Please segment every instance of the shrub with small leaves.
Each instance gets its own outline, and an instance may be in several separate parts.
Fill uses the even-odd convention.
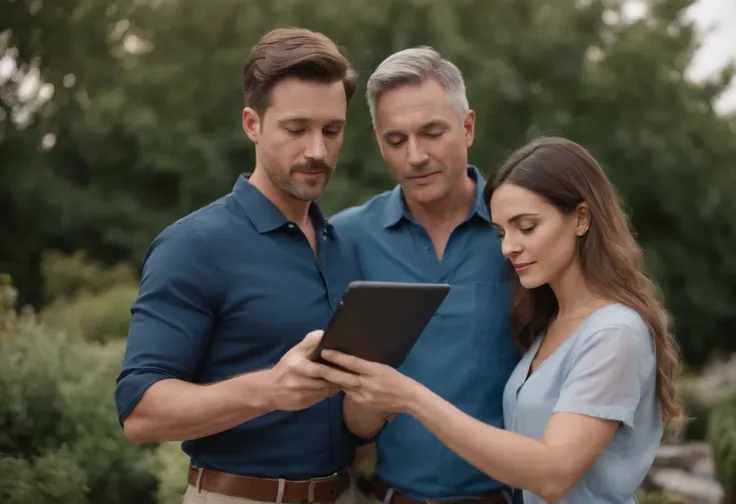
[[[150,450],[130,443],[125,437],[117,419],[114,403],[115,376],[118,372],[124,346],[122,341],[103,345],[85,342],[77,338],[67,338],[64,332],[51,329],[30,316],[19,316],[4,303],[0,316],[4,324],[4,337],[0,338],[0,460],[0,504],[107,504],[154,504],[157,480],[152,470]]]
[[[63,298],[72,298],[82,295],[95,295],[107,290],[114,285],[122,285],[137,284],[138,277],[132,265],[123,263],[110,267],[89,259],[84,251],[78,251],[72,254],[66,254],[56,251],[47,251],[43,256],[41,267],[43,279],[45,300],[49,302]]]
[[[187,487],[187,481],[186,477],[188,468],[190,463],[189,458],[181,449],[181,444],[177,442],[167,442],[159,445],[152,454],[152,469],[158,477],[158,487],[156,491],[156,498],[157,504],[181,504],[182,497]]]
[[[724,503],[731,504],[736,503],[736,395],[732,398],[718,405],[711,414],[708,431],[708,441],[712,445],[716,474],[717,478],[724,490]]]
[[[687,504],[684,499],[673,492],[664,490],[660,491],[652,492],[644,492],[642,491],[638,492],[636,496],[639,504]]]
[[[691,386],[687,387],[682,386],[680,392],[680,399],[685,411],[688,421],[686,422],[682,433],[685,441],[701,441],[706,439],[709,418],[713,406],[702,398],[701,394]]]
[[[47,303],[40,314],[41,321],[55,328],[63,330],[70,337],[102,343],[127,337],[130,320],[130,308],[138,293],[138,282],[131,265],[121,264],[108,268],[96,262],[88,260],[83,252],[67,255],[56,252],[49,252],[44,256],[43,269],[45,292]]]
[[[0,501],[4,504],[52,504],[86,504],[92,502],[87,499],[87,481],[85,472],[69,449],[64,446],[31,459],[0,455]]]
[[[56,328],[62,329],[71,337],[81,338],[86,341],[103,343],[118,339],[123,339],[127,336],[130,320],[130,308],[138,292],[137,285],[120,284],[112,286],[95,295],[83,294],[73,298],[60,298],[46,307],[41,315],[44,322]]]

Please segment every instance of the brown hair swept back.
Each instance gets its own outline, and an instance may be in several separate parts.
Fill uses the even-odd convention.
[[[684,415],[676,397],[676,379],[679,372],[679,359],[677,343],[668,328],[668,318],[658,288],[643,272],[644,256],[631,231],[619,197],[600,165],[586,149],[565,138],[547,137],[534,140],[513,153],[489,179],[484,192],[484,201],[488,207],[493,192],[502,184],[509,183],[532,191],[566,214],[573,212],[581,202],[585,202],[589,208],[590,224],[588,232],[579,239],[577,250],[584,278],[591,291],[600,296],[614,300],[638,312],[650,327],[656,354],[657,370],[656,388],[664,421],[670,431],[675,431]],[[529,290],[522,287],[517,279],[511,321],[517,342],[524,351],[528,350],[536,334],[547,326],[558,310],[557,301],[549,285]]]
[[[262,37],[251,51],[244,64],[244,92],[246,105],[252,108],[260,115],[268,108],[271,88],[282,78],[292,77],[326,83],[330,83],[342,80],[348,104],[354,94],[357,83],[357,76],[347,59],[333,42],[323,34],[302,28],[291,27],[272,30]]]

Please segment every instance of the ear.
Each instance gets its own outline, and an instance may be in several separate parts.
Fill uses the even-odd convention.
[[[463,122],[463,125],[466,143],[466,147],[471,147],[473,143],[474,139],[475,127],[475,114],[473,110],[469,110]]]
[[[257,144],[261,129],[261,120],[257,113],[250,107],[243,108],[242,119],[242,123],[243,129],[250,140]]]
[[[585,235],[589,229],[590,225],[590,214],[589,209],[586,203],[582,201],[577,207],[575,211],[576,223],[576,232],[577,236],[581,237]]]

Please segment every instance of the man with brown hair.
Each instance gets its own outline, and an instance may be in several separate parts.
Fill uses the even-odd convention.
[[[299,28],[277,29],[264,36],[251,52],[244,66],[245,108],[242,115],[243,130],[255,146],[255,168],[251,176],[239,176],[231,193],[169,225],[153,242],[145,256],[139,295],[132,307],[132,317],[122,369],[117,383],[116,400],[119,418],[127,436],[135,443],[180,441],[191,462],[184,504],[252,502],[347,502],[355,494],[346,470],[354,457],[356,440],[342,422],[342,396],[338,389],[321,378],[321,366],[307,359],[324,329],[351,281],[359,278],[359,268],[314,201],[321,195],[336,165],[342,142],[347,109],[356,87],[356,75],[333,42],[323,35]]]

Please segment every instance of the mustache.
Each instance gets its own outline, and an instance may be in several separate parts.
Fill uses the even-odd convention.
[[[294,173],[303,172],[313,172],[317,171],[324,172],[329,174],[333,171],[332,167],[324,161],[310,160],[309,162],[297,164],[293,166],[291,171]]]

